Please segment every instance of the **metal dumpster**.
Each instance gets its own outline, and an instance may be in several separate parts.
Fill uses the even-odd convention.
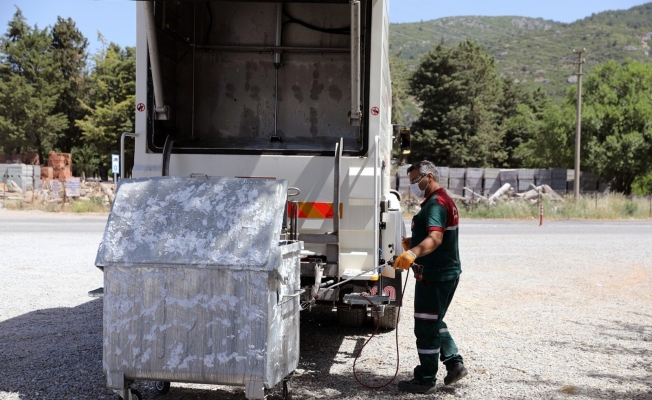
[[[133,380],[169,381],[245,386],[245,393],[248,399],[265,398],[265,391],[280,383],[295,370],[299,360],[300,253],[304,243],[281,241],[283,215],[286,209],[287,182],[283,180],[247,179],[212,177],[187,178],[163,177],[123,180],[118,189],[95,264],[104,271],[103,366],[109,386],[125,399],[138,398],[129,388]]]

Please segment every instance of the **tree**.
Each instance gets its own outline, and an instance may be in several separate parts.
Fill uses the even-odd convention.
[[[521,166],[527,168],[572,168],[574,162],[575,118],[576,112],[574,106],[567,103],[559,105],[549,102],[541,112],[537,119],[524,116],[528,120],[520,122],[518,117],[511,121],[525,127],[531,134],[530,138],[519,145],[514,152],[515,159],[519,160]]]
[[[400,53],[395,55],[390,55],[391,86],[392,88],[392,117],[391,119],[393,124],[405,124],[405,118],[402,113],[404,109],[404,102],[407,96],[407,88],[408,71],[402,59],[400,59]]]
[[[18,153],[30,150],[37,151],[42,160],[44,154],[52,148],[68,125],[64,114],[53,112],[62,89],[60,82],[61,76],[50,48],[51,38],[47,29],[41,30],[35,25],[33,29],[27,25],[20,9],[17,9],[6,33],[0,40],[0,140],[3,144],[4,150]]]
[[[106,44],[94,57],[94,67],[89,78],[89,100],[82,105],[88,113],[83,119],[77,120],[76,124],[82,132],[84,143],[92,148],[99,156],[100,161],[99,168],[101,176],[106,179],[109,166],[108,155],[112,153],[118,153],[121,132],[132,131],[135,124],[134,106],[135,96],[135,48],[131,47],[122,48],[114,43]]]
[[[652,174],[648,174],[644,176],[638,176],[635,180],[632,185],[632,193],[639,195],[652,195]]]
[[[455,167],[478,166],[491,166],[506,160],[506,155],[501,148],[503,132],[498,128],[496,111],[497,102],[500,97],[500,85],[493,58],[484,48],[473,42],[467,41],[449,49],[440,43],[424,57],[419,67],[410,80],[410,92],[422,105],[423,110],[421,116],[412,126],[413,136],[412,151],[413,159],[429,159],[439,165],[446,165]]]
[[[652,68],[644,64],[630,60],[621,65],[612,60],[599,65],[586,77],[585,90],[583,94],[581,170],[597,173],[602,180],[609,182],[612,190],[631,194],[634,182],[640,191],[647,190],[648,175],[652,173]],[[543,111],[539,122],[532,125],[532,138],[518,147],[516,154],[525,167],[559,167],[574,168],[576,101],[576,87],[571,87],[565,100],[561,105],[548,104]]]
[[[65,152],[70,152],[73,147],[81,145],[82,137],[80,128],[75,124],[75,120],[83,119],[86,113],[79,100],[83,98],[86,80],[86,63],[88,56],[86,50],[89,42],[77,28],[75,23],[71,18],[65,19],[58,17],[56,23],[52,28],[52,51],[62,77],[62,91],[55,108],[55,112],[65,114],[68,121],[68,126],[58,143],[58,147]]]
[[[525,161],[517,155],[517,148],[536,135],[536,130],[540,125],[544,110],[551,102],[548,97],[540,88],[532,92],[526,90],[523,85],[507,79],[501,79],[502,94],[498,102],[498,124],[503,133],[502,149],[504,150],[506,157],[504,161],[494,166],[509,168],[522,168]]]
[[[74,160],[73,167],[73,174],[85,178],[85,177],[94,175],[98,170],[100,163],[99,155],[95,149],[87,145],[80,147],[74,147],[70,153]]]
[[[612,60],[596,67],[587,77],[583,99],[582,133],[583,137],[582,155],[586,169],[591,170],[610,183],[612,189],[627,194],[631,193],[633,183],[637,177],[643,177],[652,171],[652,68],[639,62],[629,60],[621,65]],[[569,92],[569,100],[575,95],[573,90]]]

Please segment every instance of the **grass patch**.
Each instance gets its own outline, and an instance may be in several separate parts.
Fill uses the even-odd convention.
[[[4,208],[8,210],[36,210],[48,212],[93,213],[108,213],[111,207],[102,205],[102,198],[94,198],[89,201],[85,201],[75,200],[67,202],[65,206],[60,203],[45,203],[37,202],[31,203],[18,200],[9,200],[5,201]]]
[[[489,206],[481,204],[478,204],[468,207],[462,204],[458,204],[458,208],[461,218],[488,219],[529,219],[538,217],[539,213],[538,208],[534,205],[519,201],[499,203],[494,206]]]
[[[28,209],[29,205],[24,203],[23,201],[13,200],[8,200],[4,201],[4,208],[8,210],[23,210]]]
[[[74,201],[68,204],[66,204],[65,211],[75,213],[106,213],[110,211],[110,206],[103,206],[100,202],[92,200],[90,201]]]
[[[544,199],[544,219],[604,219],[608,220],[621,219],[650,219],[650,202],[649,197],[633,197],[629,198],[621,194],[612,194],[600,195],[596,198],[590,195],[582,196],[576,203],[572,195],[566,196],[564,202],[555,202]],[[482,219],[535,219],[539,217],[539,209],[536,204],[516,200],[508,202],[499,203],[494,206],[480,204],[469,206],[458,204],[459,213],[461,218]]]

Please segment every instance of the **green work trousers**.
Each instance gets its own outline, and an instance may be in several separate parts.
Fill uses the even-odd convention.
[[[420,365],[414,369],[414,377],[424,384],[435,384],[439,358],[447,367],[463,361],[462,357],[458,354],[458,349],[452,337],[444,320],[447,310],[452,300],[460,278],[447,281],[428,281],[424,280],[416,282],[414,307],[415,329],[416,343],[420,361]]]

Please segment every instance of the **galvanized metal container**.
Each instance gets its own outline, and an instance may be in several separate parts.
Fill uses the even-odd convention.
[[[287,182],[283,180],[222,178],[214,177],[190,178],[158,178],[123,180],[119,187],[95,264],[104,270],[104,321],[103,366],[110,388],[123,391],[131,380],[174,381],[245,386],[247,398],[263,398],[265,389],[273,387],[297,368],[299,356],[299,334],[300,254],[303,242],[280,242],[282,218],[286,205]]]

